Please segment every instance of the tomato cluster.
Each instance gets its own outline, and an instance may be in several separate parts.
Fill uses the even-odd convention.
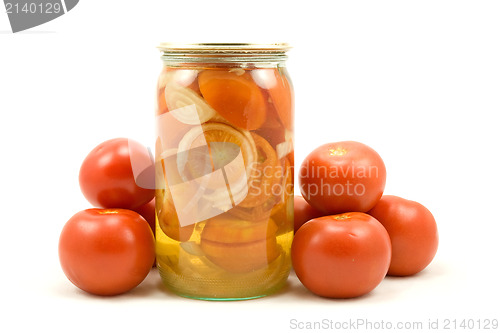
[[[419,203],[394,196],[383,195],[386,179],[386,170],[383,160],[373,149],[359,142],[348,141],[322,145],[310,153],[305,159],[300,168],[299,179],[302,196],[295,196],[295,235],[292,246],[292,263],[298,278],[310,291],[324,297],[345,298],[361,296],[373,290],[383,279],[386,275],[405,276],[416,274],[425,268],[434,258],[438,245],[438,236],[436,223],[430,211]]]
[[[62,269],[70,281],[83,290],[96,295],[116,295],[130,290],[140,284],[148,274],[155,260],[154,223],[155,225],[154,190],[140,187],[131,164],[131,157],[138,165],[147,165],[150,161],[147,150],[137,142],[122,138],[107,141],[99,145],[88,154],[81,167],[79,178],[81,190],[90,203],[100,208],[87,209],[79,212],[69,219],[62,230],[59,241],[59,257]]]
[[[435,220],[429,210],[419,203],[390,195],[382,195],[385,187],[386,173],[384,162],[372,148],[357,142],[340,142],[320,146],[308,155],[300,167],[299,178],[302,195],[294,197],[295,235],[292,246],[292,262],[298,278],[312,292],[325,297],[346,298],[361,296],[373,290],[386,275],[405,276],[416,274],[425,268],[433,259],[438,247],[438,234]],[[150,162],[143,146],[128,139],[114,139],[102,143],[89,153],[82,165],[79,179],[83,194],[91,203],[99,207],[78,212],[65,225],[60,236],[59,255],[62,268],[70,281],[83,290],[98,295],[116,295],[136,287],[147,275],[154,261],[155,200],[153,190],[140,187],[131,165],[132,155],[136,163],[144,165]],[[279,253],[274,245],[269,243],[268,235],[276,233],[277,225],[271,220],[266,223],[237,223],[227,216],[207,223],[200,246],[208,258],[225,269],[235,272],[244,272],[272,261]],[[252,203],[260,198],[250,195],[244,200]],[[246,260],[237,260],[240,256],[234,254],[241,250]],[[252,248],[237,246],[252,243]],[[177,228],[179,240],[184,237]],[[229,245],[232,249],[231,253],[226,250]]]

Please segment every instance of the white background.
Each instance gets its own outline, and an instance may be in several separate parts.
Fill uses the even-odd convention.
[[[328,8],[326,2],[312,1],[101,1],[82,0],[72,11],[58,19],[22,33],[11,34],[6,13],[0,12],[0,86],[1,184],[2,226],[0,234],[1,300],[0,331],[101,331],[212,332],[280,332],[293,331],[290,321],[349,320],[366,319],[376,322],[421,321],[426,329],[429,319],[474,319],[499,318],[498,255],[500,251],[499,185],[500,37],[500,1],[332,1]],[[162,66],[155,46],[164,41],[185,42],[290,42],[293,46],[288,63],[296,94],[296,160],[299,164],[311,149],[328,141],[357,140],[372,146],[384,158],[388,173],[386,192],[421,202],[435,214],[440,234],[440,246],[434,262],[423,272],[410,278],[387,278],[370,294],[353,300],[331,300],[313,296],[293,276],[282,293],[262,299],[228,303],[197,301],[180,298],[162,288],[155,269],[140,286],[128,294],[111,298],[94,297],[79,290],[68,281],[59,266],[57,248],[59,234],[65,222],[77,211],[90,207],[78,189],[78,169],[84,157],[97,144],[113,137],[130,137],[149,145],[153,137],[155,80]]]

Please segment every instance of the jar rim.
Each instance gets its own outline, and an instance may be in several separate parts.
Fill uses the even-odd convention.
[[[270,44],[262,43],[185,43],[187,44],[179,43],[168,43],[161,43],[157,48],[164,53],[177,54],[177,53],[192,54],[192,53],[199,54],[218,54],[222,53],[243,54],[283,54],[291,49],[291,46],[287,43],[268,43]]]

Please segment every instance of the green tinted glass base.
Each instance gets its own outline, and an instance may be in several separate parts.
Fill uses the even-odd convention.
[[[168,277],[160,271],[160,275],[162,276],[162,282],[170,291],[179,296],[192,299],[211,301],[237,301],[255,299],[265,297],[273,294],[277,292],[285,286],[287,282],[289,271],[281,272],[280,278],[273,281],[274,283],[266,288],[263,285],[245,288],[240,285],[237,289],[235,285],[226,289],[223,295],[219,296],[215,295],[207,295],[207,293],[199,292],[202,288],[196,288],[199,293],[195,293],[193,289],[191,294],[185,288],[176,288],[176,279],[172,279],[172,275]],[[201,285],[200,281],[197,281],[199,286]]]

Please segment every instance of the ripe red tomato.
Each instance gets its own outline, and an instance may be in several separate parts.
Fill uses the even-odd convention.
[[[80,170],[79,179],[81,189],[84,195],[91,204],[98,207],[107,208],[119,208],[134,209],[152,200],[154,196],[154,171],[152,163],[145,147],[134,141],[123,138],[118,138],[103,142],[92,150],[88,155],[83,162]],[[149,188],[144,188],[137,185],[131,162],[131,156],[134,164],[140,166],[152,166],[148,168],[144,168],[145,172],[137,176],[140,181],[144,184],[150,184]]]
[[[367,214],[355,212],[316,218],[304,224],[298,231],[293,240],[291,253],[293,266],[297,276],[304,286],[312,292],[323,297],[340,298],[349,298],[363,295],[374,289],[384,278],[389,267],[391,255],[391,247],[389,235],[382,225],[375,219]]]
[[[295,234],[299,228],[306,222],[314,218],[323,216],[323,213],[309,205],[305,199],[301,196],[294,196],[294,228]]]
[[[371,210],[368,213],[377,219],[387,230],[391,239],[392,247],[392,258],[388,273],[389,275],[402,276],[406,276],[415,274],[421,271],[430,264],[436,254],[438,246],[438,235],[437,226],[434,218],[430,211],[420,203],[395,196],[384,195],[375,207]]]
[[[153,235],[146,221],[137,213],[129,210],[121,209],[94,209],[81,211],[69,219],[62,231],[59,241],[59,256],[62,269],[70,281],[79,288],[93,294],[100,295],[114,295],[123,293],[132,289],[141,283],[149,272],[155,259],[155,244]]]
[[[361,143],[352,141],[341,142],[325,144],[312,151],[305,159],[300,168],[299,177],[300,189],[303,196],[310,205],[326,214],[335,214],[352,211],[361,212],[366,212],[375,206],[382,195],[385,187],[386,177],[386,169],[383,161],[377,152],[371,148]]]
[[[155,203],[155,199],[154,197],[151,201],[139,207],[134,209],[134,211],[141,215],[148,223],[152,231],[154,237],[156,234],[156,220]],[[156,265],[156,259],[154,263],[153,262],[153,267],[157,266]]]
[[[154,235],[155,233],[156,214],[155,211],[155,200],[153,197],[153,200],[134,209],[134,211],[141,215],[148,223]]]

